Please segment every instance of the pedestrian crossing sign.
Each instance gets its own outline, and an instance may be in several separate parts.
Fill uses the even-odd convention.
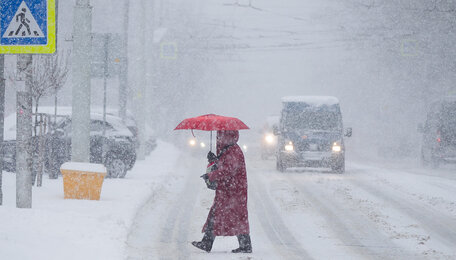
[[[56,37],[55,0],[0,0],[0,54],[50,54],[56,52]]]

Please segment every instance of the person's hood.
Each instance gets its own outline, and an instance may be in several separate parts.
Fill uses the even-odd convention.
[[[233,145],[237,143],[239,139],[239,132],[237,131],[217,131],[217,154],[219,154],[223,148],[224,148],[227,146]]]

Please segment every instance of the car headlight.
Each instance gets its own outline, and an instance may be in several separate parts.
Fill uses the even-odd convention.
[[[248,149],[247,145],[243,145],[242,147],[244,151],[247,151],[247,147]]]
[[[271,144],[274,142],[274,136],[270,134],[269,134],[265,136],[265,139],[266,143]]]
[[[201,148],[205,148],[206,146],[204,142],[201,142],[200,144]]]
[[[340,145],[336,142],[334,144],[333,142],[332,151],[335,152],[341,152],[341,150],[342,150]]]
[[[290,141],[289,143],[285,145],[285,150],[288,151],[294,151],[294,146],[292,142]]]
[[[191,146],[195,146],[196,144],[196,140],[195,139],[191,139],[190,141],[189,139],[189,145]]]

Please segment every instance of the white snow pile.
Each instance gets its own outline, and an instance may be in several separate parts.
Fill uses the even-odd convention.
[[[86,172],[101,173],[106,173],[107,171],[104,165],[100,164],[85,163],[75,162],[65,162],[61,167],[61,169],[65,170],[76,171]]]
[[[0,259],[19,259],[23,260],[30,259],[123,259],[127,236],[137,211],[145,202],[153,190],[160,185],[154,181],[154,176],[165,173],[174,166],[178,153],[174,146],[160,141],[156,150],[144,161],[138,161],[133,170],[128,173],[125,179],[105,179],[102,189],[100,201],[76,200],[65,200],[63,192],[63,182],[61,177],[57,180],[44,179],[43,187],[33,187],[33,209],[17,209],[15,202],[15,174],[9,173],[3,173],[3,189],[4,205],[0,207]]]

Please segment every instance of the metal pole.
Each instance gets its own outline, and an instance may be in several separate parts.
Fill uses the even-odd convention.
[[[104,50],[104,75],[103,94],[103,128],[102,135],[105,136],[106,130],[106,115],[107,95],[107,79],[109,75],[108,52],[110,38],[110,34],[105,35]]]
[[[16,102],[17,119],[16,142],[16,204],[17,208],[32,208],[32,163],[31,158],[32,118],[32,102],[31,89],[32,75],[31,70],[33,58],[32,54],[25,54],[23,55],[18,55],[18,64],[24,69],[26,77],[25,84],[25,88],[18,88]]]
[[[4,55],[0,53],[0,205],[4,204],[3,203],[2,181],[3,159],[3,153],[4,155],[3,147],[4,135],[3,137],[4,131],[4,120],[5,98],[5,86],[4,65]]]
[[[138,129],[138,133],[139,147],[137,153],[137,160],[145,160],[145,112],[145,101],[146,83],[147,85],[146,76],[146,68],[147,64],[146,59],[146,49],[145,45],[146,27],[147,22],[146,17],[146,0],[141,0],[140,21],[140,27],[139,38],[141,53],[139,68],[139,77],[140,77],[136,95],[137,100],[136,103],[136,114]]]
[[[59,20],[58,22],[59,16],[59,0],[57,0],[55,1],[56,15],[56,33],[57,37],[56,44],[56,49],[58,53],[58,36],[59,29],[58,31],[59,25]],[[56,85],[55,92],[55,97],[54,102],[55,106],[54,111],[54,123],[57,124],[57,112],[58,98],[57,91],[57,87]],[[56,53],[57,56],[59,54],[57,53]]]
[[[128,42],[129,18],[130,0],[125,0],[124,5],[124,13],[123,36],[123,59],[121,62],[121,68],[119,78],[119,116],[124,120],[126,120],[127,109],[128,89],[129,88],[128,83]]]
[[[72,152],[72,161],[79,162],[90,162],[90,106],[91,94],[90,90],[91,82],[91,58],[92,38],[91,34],[92,28],[92,9],[90,5],[90,0],[77,0],[74,8],[73,31],[73,82],[72,95],[72,137],[71,144]]]

